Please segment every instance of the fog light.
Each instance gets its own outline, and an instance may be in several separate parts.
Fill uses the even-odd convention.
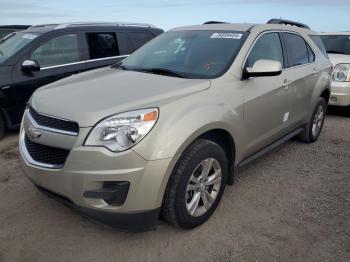
[[[330,99],[330,101],[334,103],[337,102],[337,98],[334,96],[333,95]]]
[[[114,205],[118,206],[122,205],[125,201],[127,196],[130,184],[129,182],[104,182],[102,189],[96,190],[84,191],[84,197],[89,198],[98,199],[102,199],[107,203],[110,205]]]

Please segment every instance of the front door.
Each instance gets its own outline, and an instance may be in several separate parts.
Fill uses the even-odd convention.
[[[290,104],[290,91],[287,85],[286,72],[283,70],[281,74],[277,76],[258,77],[252,78],[242,81],[243,85],[244,99],[244,126],[246,142],[246,148],[247,156],[253,153],[277,139],[284,133],[289,124]],[[245,67],[249,70],[258,59],[279,61],[284,67],[284,56],[280,36],[278,32],[269,32],[263,34],[257,39],[248,56]]]

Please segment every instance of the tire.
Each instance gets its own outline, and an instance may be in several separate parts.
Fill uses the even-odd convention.
[[[177,163],[168,182],[163,201],[161,215],[165,221],[175,226],[185,229],[190,229],[198,226],[206,222],[216,209],[222,197],[226,185],[228,173],[228,161],[224,150],[217,144],[211,141],[204,139],[199,139],[187,148]],[[208,173],[207,179],[205,183],[203,182],[205,178],[205,173]],[[204,171],[210,168],[209,173]],[[221,172],[221,180],[219,179],[220,175],[219,169]],[[195,203],[197,203],[197,209],[195,209]],[[210,183],[214,184],[208,185]]]
[[[0,114],[0,140],[3,138],[6,130],[6,124],[3,117],[1,113]]]
[[[326,113],[327,106],[326,102],[324,98],[320,97],[318,102],[309,121],[309,122],[302,133],[300,133],[297,137],[299,141],[306,143],[312,143],[316,141],[318,139],[323,127]],[[319,114],[321,113],[320,110],[322,111],[322,115],[322,119],[319,118],[321,117]],[[316,126],[313,125],[318,125]]]

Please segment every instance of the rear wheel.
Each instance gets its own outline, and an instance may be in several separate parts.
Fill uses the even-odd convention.
[[[162,217],[168,222],[176,226],[187,229],[193,228],[200,225],[208,220],[217,207],[221,199],[226,184],[228,172],[228,161],[224,151],[220,146],[213,142],[205,139],[200,139],[193,143],[184,153],[175,167],[168,183],[163,201],[162,211]]]
[[[299,140],[306,143],[310,143],[315,142],[318,138],[322,130],[325,118],[326,111],[327,107],[326,102],[324,98],[320,97],[309,122],[302,133],[298,136]]]
[[[5,133],[6,128],[5,121],[1,113],[0,114],[0,139],[2,139]]]

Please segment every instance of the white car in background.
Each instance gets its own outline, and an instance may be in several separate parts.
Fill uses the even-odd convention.
[[[347,107],[347,112],[350,117],[350,32],[335,32],[333,33],[324,33],[320,34],[322,40],[328,54],[329,58],[332,63],[334,67],[332,77],[332,89],[330,101],[330,105],[340,106]]]

